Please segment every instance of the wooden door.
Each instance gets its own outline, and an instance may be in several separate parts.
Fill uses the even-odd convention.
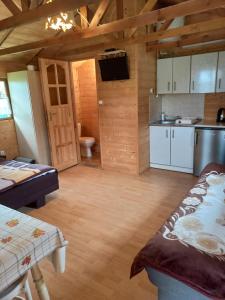
[[[208,53],[204,54],[192,55],[191,78],[191,93],[213,93],[215,92],[216,82],[216,75],[217,67],[218,53]]]
[[[51,151],[52,165],[59,170],[62,170],[77,164],[78,163],[76,146],[76,142],[74,122],[72,105],[69,66],[68,62],[45,59],[39,59],[40,69],[42,82],[43,94],[48,122],[48,128]]]
[[[173,92],[174,94],[185,93],[189,93],[190,91],[190,76],[191,62],[191,58],[190,56],[187,56],[183,57],[179,57],[173,58]]]
[[[170,164],[170,127],[164,126],[151,126],[150,129],[150,160],[151,164],[171,165]]]
[[[160,94],[168,94],[172,93],[172,58],[167,58],[169,59],[161,59],[157,60],[157,93]]]
[[[194,153],[194,127],[171,127],[171,165],[177,167],[192,169],[193,169]]]
[[[216,91],[219,92],[225,92],[225,51],[221,52],[219,52],[218,68],[217,75],[217,84]]]

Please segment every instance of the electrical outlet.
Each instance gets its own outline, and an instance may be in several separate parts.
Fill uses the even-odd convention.
[[[0,156],[6,156],[6,154],[4,150],[0,150]]]

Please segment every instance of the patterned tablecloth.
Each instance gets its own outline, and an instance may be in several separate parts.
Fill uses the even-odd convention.
[[[19,278],[34,265],[45,257],[53,253],[58,248],[63,246],[65,241],[61,231],[56,227],[47,223],[1,205],[0,206],[0,292],[9,286]]]

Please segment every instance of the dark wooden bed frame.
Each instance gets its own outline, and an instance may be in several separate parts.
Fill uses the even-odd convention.
[[[45,205],[45,196],[50,193],[58,189],[59,187],[58,176],[58,172],[56,171],[54,172],[47,173],[40,176],[35,177],[8,190],[4,192],[0,193],[0,204],[1,204],[14,209],[18,209],[24,206],[28,206],[36,208],[40,208],[41,206]]]

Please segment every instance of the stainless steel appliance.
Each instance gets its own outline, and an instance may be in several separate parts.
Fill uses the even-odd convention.
[[[205,128],[196,128],[195,135],[195,150],[194,171],[194,175],[199,176],[201,172],[207,164],[212,162],[216,163],[225,164],[225,129]]]

